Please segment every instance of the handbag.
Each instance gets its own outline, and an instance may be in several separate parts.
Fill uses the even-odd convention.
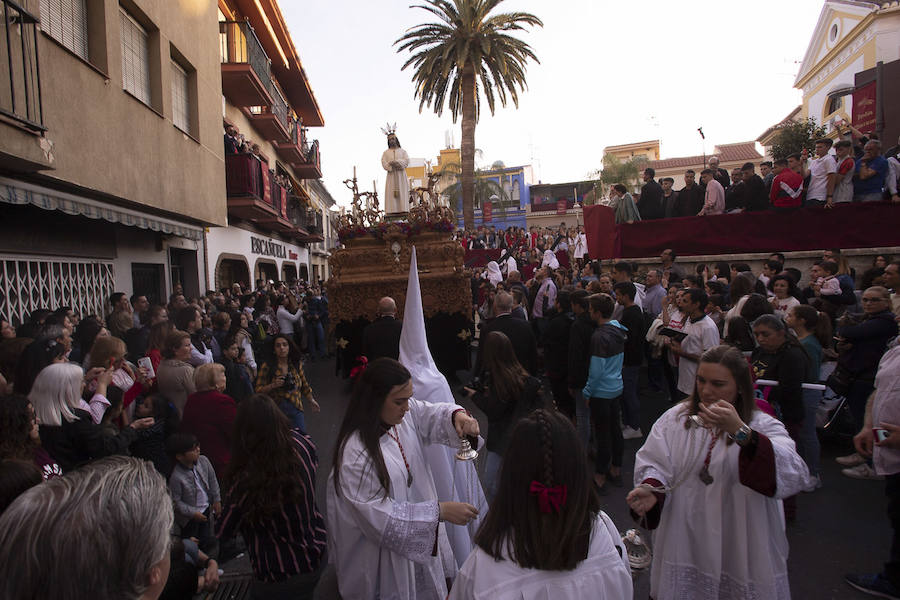
[[[839,364],[826,379],[826,385],[837,395],[842,396],[846,396],[850,389],[856,378],[854,374],[847,368]]]

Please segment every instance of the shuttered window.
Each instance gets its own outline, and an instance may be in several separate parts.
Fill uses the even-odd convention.
[[[146,104],[150,105],[151,99],[148,34],[143,27],[120,7],[123,85],[125,90]]]
[[[40,0],[41,29],[65,47],[83,59],[88,61],[87,13],[86,6],[86,0]]]
[[[171,61],[172,73],[172,91],[173,121],[174,125],[186,133],[190,134],[190,106],[188,90],[188,76],[185,70],[175,61]]]

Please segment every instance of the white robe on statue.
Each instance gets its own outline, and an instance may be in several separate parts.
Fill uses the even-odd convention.
[[[447,594],[445,578],[454,578],[457,570],[443,522],[439,523],[439,499],[423,453],[426,445],[435,443],[456,447],[458,437],[452,422],[452,413],[458,407],[453,404],[431,404],[410,398],[408,412],[401,423],[390,431],[398,435],[412,474],[412,486],[407,488],[407,469],[397,442],[387,433],[380,438],[380,447],[391,482],[389,496],[385,498],[371,459],[357,431],[348,438],[344,448],[340,472],[341,496],[337,495],[334,484],[334,470],[329,476],[327,490],[327,521],[329,536],[329,554],[336,568],[339,591],[344,600],[443,600]],[[438,553],[432,557],[436,539]]]
[[[411,372],[414,395],[421,400],[432,403],[448,403],[457,408],[451,389],[444,376],[437,368],[427,344],[419,278],[418,277],[416,247],[412,246],[410,270],[399,349],[399,361]],[[457,566],[461,566],[472,551],[472,537],[486,514],[488,506],[473,461],[459,461],[454,458],[459,445],[457,437],[457,445],[451,448],[435,445],[425,447],[424,452],[440,500],[471,503],[479,510],[479,515],[466,526],[444,523]],[[479,448],[484,445],[479,437]]]
[[[548,571],[522,568],[509,559],[497,561],[480,548],[476,549],[464,564],[452,587],[450,600],[612,600],[632,599],[633,594],[633,583],[626,553],[617,529],[609,517],[601,511],[594,524],[588,556],[571,571]]]
[[[382,154],[382,166],[387,171],[384,200],[383,199],[385,214],[404,212],[409,211],[409,184],[405,169],[409,166],[409,158],[407,152],[401,148],[389,148]],[[397,166],[391,165],[395,162]]]
[[[695,427],[685,429],[684,404],[679,403],[659,418],[636,457],[634,476],[635,486],[652,477],[673,490],[666,493],[659,526],[653,534],[653,561],[651,571],[651,596],[656,600],[726,600],[745,599],[788,600],[790,596],[787,567],[788,547],[781,499],[797,494],[808,486],[808,470],[781,422],[760,411],[755,411],[749,426],[771,440],[775,456],[776,482],[775,498],[767,497],[742,484],[739,478],[739,445],[727,445],[723,435],[712,450],[709,472],[715,480],[708,486],[698,478],[712,437],[707,429]]]

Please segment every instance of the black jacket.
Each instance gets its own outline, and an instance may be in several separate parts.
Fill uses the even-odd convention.
[[[590,349],[591,338],[596,325],[587,311],[577,315],[571,326],[569,342],[567,375],[569,388],[580,390],[585,386],[588,377],[591,354]]]
[[[725,211],[728,212],[733,210],[746,208],[746,197],[745,195],[746,189],[742,181],[725,189]]]
[[[754,174],[750,179],[744,183],[745,189],[744,199],[747,211],[763,211],[769,208],[770,201],[766,185],[763,180],[759,175]]]
[[[836,333],[837,337],[843,338],[850,347],[845,351],[841,351],[838,363],[848,369],[857,377],[868,380],[873,380],[878,364],[886,349],[888,341],[898,334],[898,326],[891,311],[887,310],[870,316],[857,324],[839,326]]]
[[[110,436],[105,434],[101,425],[94,424],[89,413],[81,409],[74,409],[73,413],[79,418],[69,423],[63,419],[60,426],[41,425],[39,429],[42,447],[57,461],[64,474],[90,461],[114,454],[128,454],[128,447],[137,437],[137,431],[131,427],[125,427],[117,436]]]
[[[477,374],[481,372],[483,361],[483,350],[487,334],[493,331],[503,332],[509,339],[514,349],[517,359],[529,374],[536,375],[537,367],[537,343],[533,332],[530,323],[516,318],[509,314],[503,314],[488,320],[482,327],[480,333],[478,352],[473,372]]]
[[[751,363],[756,379],[766,379],[778,381],[779,385],[771,389],[768,399],[769,404],[780,407],[783,422],[790,424],[797,424],[803,421],[805,410],[802,398],[802,385],[804,378],[808,371],[808,357],[802,346],[785,343],[774,353],[765,352],[759,346],[752,352]]]
[[[678,191],[678,197],[676,198],[674,216],[676,217],[697,216],[704,204],[704,191],[699,185],[695,184],[690,188],[685,187]]]
[[[642,220],[647,220],[664,218],[663,195],[662,186],[652,179],[642,186],[640,200],[638,204],[639,212]]]
[[[387,357],[399,360],[399,346],[403,322],[388,316],[383,316],[366,326],[363,331],[362,342],[362,353],[370,362],[381,357]]]
[[[488,450],[496,453],[503,454],[508,444],[511,431],[520,418],[525,416],[542,405],[540,393],[541,383],[539,379],[529,376],[524,382],[522,393],[518,398],[499,398],[494,392],[490,376],[486,373],[482,380],[484,386],[482,390],[478,390],[472,399],[478,408],[484,412],[488,419],[488,434],[486,445]]]
[[[645,335],[646,335],[644,314],[640,307],[635,305],[625,308],[619,321],[624,326],[627,328],[627,339],[624,354],[624,366],[639,366],[643,363]]]
[[[572,323],[576,319],[571,311],[566,313],[555,313],[551,319],[541,342],[544,348],[544,363],[548,377],[552,379],[565,379],[568,368],[568,361],[569,341]]]

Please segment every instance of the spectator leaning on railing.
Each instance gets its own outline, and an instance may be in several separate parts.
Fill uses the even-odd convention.
[[[705,197],[703,207],[696,216],[723,214],[725,207],[725,192],[723,187],[715,177],[715,172],[711,169],[704,169],[701,173],[701,183],[706,186]]]

